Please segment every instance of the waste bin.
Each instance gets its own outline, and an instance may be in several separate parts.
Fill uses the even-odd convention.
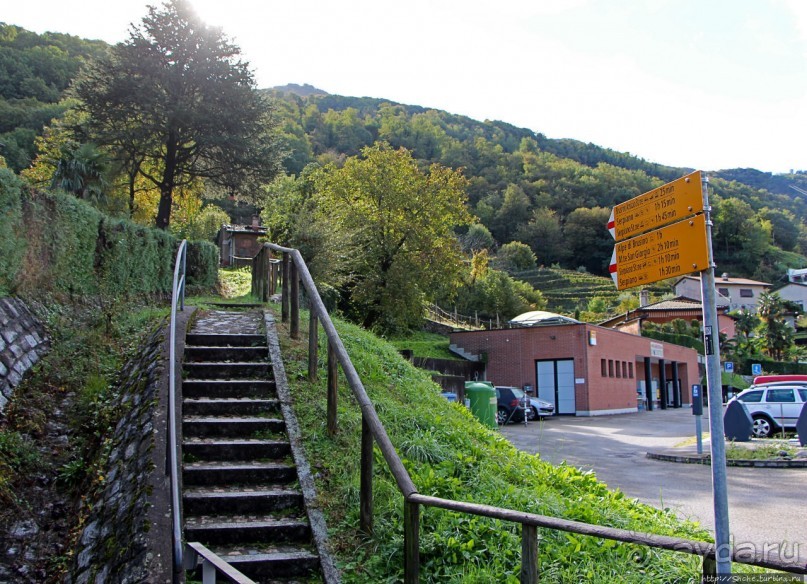
[[[470,409],[473,415],[483,424],[493,428],[497,427],[496,417],[497,407],[497,401],[495,391],[490,382],[466,382],[465,387],[465,393],[470,405]]]

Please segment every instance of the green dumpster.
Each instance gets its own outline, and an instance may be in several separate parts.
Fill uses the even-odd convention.
[[[490,382],[478,382],[466,382],[465,387],[465,391],[466,397],[469,401],[470,409],[473,415],[483,424],[493,428],[497,427],[496,415],[497,409],[497,400],[495,390]]]

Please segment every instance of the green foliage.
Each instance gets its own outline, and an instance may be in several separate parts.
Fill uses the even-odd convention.
[[[131,27],[129,41],[113,46],[108,54],[85,69],[73,89],[80,102],[78,108],[89,115],[83,128],[92,140],[111,149],[119,162],[135,168],[161,192],[155,225],[164,229],[169,225],[174,191],[201,179],[247,197],[256,190],[257,183],[269,180],[280,170],[280,156],[271,104],[255,88],[254,78],[248,64],[240,58],[240,51],[219,28],[206,25],[195,13],[187,0],[169,0],[159,7],[151,6],[140,24]]]
[[[218,247],[211,243],[206,241],[189,241],[187,251],[187,285],[205,289],[212,289],[216,284],[218,276],[219,256],[219,251]]]
[[[34,157],[36,150],[34,143],[36,137],[51,120],[61,115],[67,107],[61,100],[85,59],[102,54],[107,45],[101,41],[90,41],[63,34],[49,32],[40,35],[13,25],[0,23],[0,145],[0,152],[7,160],[11,168],[17,172],[29,166]]]
[[[194,217],[190,224],[187,227],[185,237],[192,241],[213,241],[223,224],[231,224],[229,215],[220,207],[212,204],[208,204],[203,207],[198,215]]]
[[[650,322],[645,322],[642,327],[642,336],[687,347],[692,348],[702,354],[704,353],[704,347],[701,335],[699,322],[688,323],[682,319],[675,319],[669,323],[665,323],[660,325]]]
[[[487,269],[471,282],[467,283],[458,290],[455,302],[458,312],[464,314],[476,314],[483,319],[503,319],[507,320],[527,311],[544,309],[546,304],[542,293],[523,281],[518,280],[501,271],[491,269]]]
[[[416,331],[403,336],[394,337],[389,339],[390,343],[400,350],[408,349],[413,351],[413,356],[418,357],[456,360],[460,359],[454,354],[448,350],[449,340],[447,336],[434,333],[430,333],[422,331]]]
[[[420,493],[480,503],[632,530],[709,540],[709,533],[693,524],[680,521],[673,512],[655,509],[607,489],[594,475],[566,465],[553,466],[516,449],[498,433],[482,426],[462,406],[446,403],[426,373],[413,368],[401,358],[396,349],[355,326],[337,322],[337,327],[370,398]],[[305,381],[307,366],[304,343],[283,349],[295,400],[307,406],[298,409],[306,452],[317,473],[318,492],[330,494],[321,500],[332,535],[331,542],[346,583],[400,581],[403,567],[402,498],[378,450],[375,455],[374,492],[374,532],[370,537],[358,533],[359,444],[361,433],[361,415],[343,379],[339,384],[339,432],[331,439],[322,421],[326,408],[324,379],[313,385]],[[421,577],[424,582],[517,582],[522,546],[518,525],[430,508],[421,511]],[[687,555],[655,551],[542,528],[539,565],[542,579],[554,582],[688,582],[700,578],[699,559]],[[320,354],[324,354],[325,342],[321,339]]]
[[[422,172],[407,150],[393,150],[387,144],[364,148],[361,158],[349,158],[341,168],[331,165],[316,173],[313,181],[317,187],[315,221],[325,228],[342,235],[348,245],[343,249],[350,279],[345,286],[348,312],[367,326],[387,331],[405,330],[416,326],[421,320],[424,300],[431,300],[458,281],[461,261],[458,243],[453,228],[468,223],[469,217],[464,207],[466,181],[461,174],[438,165],[432,165],[427,172]]]
[[[5,296],[14,291],[18,273],[21,267],[27,241],[22,220],[22,184],[12,172],[6,168],[0,168],[0,231],[3,235],[0,239],[0,297]]]
[[[786,312],[793,311],[796,307],[785,301],[776,293],[771,293],[766,291],[759,296],[758,313],[761,323],[759,329],[765,349],[771,358],[776,361],[781,361],[784,355],[793,343],[794,330],[784,321]]]
[[[51,293],[75,296],[100,295],[102,304],[137,295],[170,292],[177,245],[175,238],[163,231],[104,216],[92,206],[69,195],[40,192],[23,193],[18,180],[4,169],[0,169],[0,203],[6,210],[0,217],[9,236],[0,241],[0,249],[10,248],[0,258],[0,289],[39,295]],[[190,244],[187,264],[189,285],[211,288],[215,285],[218,263],[218,249],[207,241]]]
[[[514,273],[521,272],[536,268],[536,256],[529,246],[517,241],[513,241],[502,246],[497,253],[495,261],[495,265],[500,268],[509,273]]]

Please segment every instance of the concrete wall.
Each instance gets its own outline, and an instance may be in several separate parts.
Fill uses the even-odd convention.
[[[49,347],[43,326],[33,315],[25,303],[21,300],[14,298],[1,298],[0,303],[0,415],[3,412],[14,390],[22,380],[25,373],[45,355]]]

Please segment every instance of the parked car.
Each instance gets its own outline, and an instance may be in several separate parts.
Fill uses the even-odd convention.
[[[529,420],[527,412],[529,407],[529,398],[520,388],[505,386],[495,386],[497,401],[497,424],[503,425],[509,422],[525,422],[525,414]]]
[[[553,404],[541,399],[533,397],[529,397],[530,408],[527,412],[528,420],[535,420],[554,415],[555,408]]]
[[[807,386],[796,383],[789,385],[778,383],[767,385],[761,385],[751,386],[732,399],[741,401],[745,404],[753,421],[753,436],[761,438],[767,437],[782,429],[794,429],[797,423],[803,407],[807,400]]]

